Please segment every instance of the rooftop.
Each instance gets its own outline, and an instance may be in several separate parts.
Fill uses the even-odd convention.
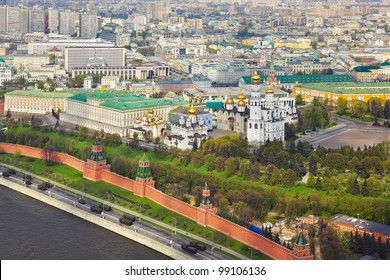
[[[5,94],[8,95],[28,96],[34,97],[53,98],[65,98],[72,97],[72,94],[65,92],[48,92],[37,90],[14,90],[16,91],[12,91]]]
[[[327,83],[342,82],[352,82],[353,80],[349,75],[345,74],[340,74],[338,75],[290,75],[276,76],[276,79],[282,83],[280,84],[289,84],[298,82],[299,83],[322,83],[329,82]],[[243,76],[242,78],[246,84],[251,84],[251,77],[249,76]],[[261,83],[264,83],[265,80],[267,80],[268,76],[261,76]]]
[[[346,215],[338,214],[329,218],[329,220],[342,224],[348,225],[354,227],[358,229],[366,229],[375,232],[381,233],[385,235],[390,235],[390,226],[388,225],[378,223],[361,219],[348,216]]]
[[[371,72],[373,70],[377,70],[381,68],[380,66],[358,66],[352,69],[356,72]]]
[[[128,110],[143,109],[152,107],[169,106],[175,106],[188,104],[186,101],[182,100],[174,100],[154,99],[146,99],[141,101],[127,102],[121,102],[110,100],[108,100],[101,104],[101,106],[113,109],[124,111]]]
[[[390,83],[309,83],[307,84],[303,84],[295,87],[298,88],[311,89],[328,92],[343,94],[390,94]]]

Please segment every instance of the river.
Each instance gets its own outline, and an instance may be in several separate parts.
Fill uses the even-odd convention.
[[[5,260],[119,260],[135,259],[140,260],[154,259],[152,260],[170,259],[165,255],[137,243],[70,214],[21,194],[0,185],[0,259]]]

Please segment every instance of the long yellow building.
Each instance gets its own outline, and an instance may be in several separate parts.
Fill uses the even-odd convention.
[[[332,103],[336,104],[337,99],[341,97],[345,99],[349,102],[356,100],[360,100],[366,102],[373,97],[379,98],[383,100],[390,99],[390,83],[320,83],[317,84],[309,83],[307,84],[296,85],[293,90],[291,95],[294,97],[299,94],[301,94],[306,103],[311,103],[314,97],[316,97],[322,100],[328,99]]]

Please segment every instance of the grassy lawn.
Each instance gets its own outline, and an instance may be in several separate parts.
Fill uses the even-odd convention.
[[[340,116],[342,117],[353,120],[363,122],[369,123],[374,122],[379,118],[375,118],[371,116],[365,116],[361,118],[352,117],[351,115],[347,114],[343,115]]]
[[[250,251],[247,246],[219,232],[197,224],[196,222],[167,209],[148,199],[139,197],[128,191],[102,181],[94,182],[83,178],[81,172],[71,167],[62,164],[56,163],[51,166],[46,166],[44,160],[32,158],[22,156],[16,157],[12,154],[0,154],[0,162],[12,165],[49,179],[61,183],[78,190],[83,190],[87,193],[102,199],[108,199],[113,203],[140,213],[147,216],[173,226],[176,218],[176,227],[212,241],[213,236],[212,232],[214,232],[214,242],[229,248],[245,256],[250,257]],[[253,259],[270,259],[256,250],[253,250]],[[122,197],[113,197],[111,194]],[[143,152],[139,151],[139,157]],[[119,147],[123,149],[127,147]]]

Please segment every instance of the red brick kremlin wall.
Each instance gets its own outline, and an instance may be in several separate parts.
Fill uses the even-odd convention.
[[[273,259],[286,260],[296,259],[291,254],[290,250],[261,236],[227,220],[218,216],[211,212],[200,208],[195,207],[169,196],[151,187],[142,184],[134,180],[122,176],[106,170],[101,170],[101,180],[115,185],[132,192],[137,195],[144,196],[156,202],[164,207],[204,225],[221,232],[249,246],[259,250]],[[42,158],[41,149],[21,145],[5,143],[0,143],[0,147],[7,153],[15,153],[16,150],[20,150],[22,155],[37,158]],[[63,153],[56,153],[56,161],[70,166],[82,172],[85,162],[74,157]]]

